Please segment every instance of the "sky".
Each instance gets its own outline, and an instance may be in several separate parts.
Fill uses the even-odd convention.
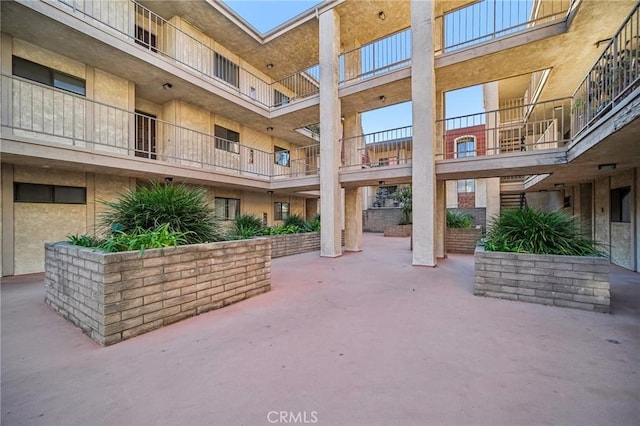
[[[240,16],[260,32],[265,33],[320,3],[319,1],[305,0],[224,0],[225,4],[231,8]],[[365,134],[412,125],[412,102],[406,102],[362,113],[362,126]],[[484,112],[481,85],[474,88],[462,89],[454,92],[450,92],[445,95],[446,117],[453,117],[475,113]]]

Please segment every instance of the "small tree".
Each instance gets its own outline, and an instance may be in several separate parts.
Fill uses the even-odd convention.
[[[399,203],[403,213],[403,220],[401,224],[412,224],[412,189],[410,185],[404,185],[399,187],[393,195],[393,199]]]

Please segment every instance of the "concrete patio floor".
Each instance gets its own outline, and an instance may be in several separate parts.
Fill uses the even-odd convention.
[[[473,256],[452,255],[436,268],[410,267],[409,240],[365,233],[365,251],[327,260],[312,253],[277,259],[272,262],[272,291],[241,303],[195,317],[107,348],[99,347],[79,330],[45,306],[42,275],[7,278],[1,284],[1,424],[6,425],[255,425],[284,424],[277,411],[293,412],[300,424],[339,425],[640,425],[640,276],[615,267],[616,291],[611,315],[477,297],[473,296]]]

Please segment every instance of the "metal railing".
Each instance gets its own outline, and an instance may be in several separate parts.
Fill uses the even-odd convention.
[[[574,0],[481,0],[461,8],[448,12],[443,15],[436,17],[436,25],[441,28],[441,45],[435,50],[446,53],[469,47],[555,20],[565,18]]]
[[[640,2],[635,7],[609,42],[604,51],[587,74],[573,94],[572,115],[573,123],[572,128],[574,136],[594,124],[596,120],[607,112],[625,97],[640,86]]]
[[[319,93],[319,69],[316,65],[271,83],[254,74],[208,46],[206,36],[201,33],[196,36],[187,33],[171,22],[156,14],[147,8],[132,0],[105,0],[97,1],[75,0],[56,0],[51,3],[60,3],[69,7],[75,12],[86,16],[126,37],[130,41],[150,51],[171,59],[201,76],[221,83],[241,97],[254,101],[268,108],[273,108],[285,105],[294,100],[304,98]]]
[[[394,199],[392,195],[373,195],[367,197],[367,208],[369,209],[382,208],[386,208],[399,207],[400,203]]]
[[[290,160],[288,166],[277,166],[273,176],[274,178],[283,177],[293,177],[316,176],[319,174],[320,160],[320,144],[313,144],[307,146],[295,148],[290,151]]]
[[[343,168],[362,168],[392,166],[401,166],[411,164],[412,156],[412,125],[400,128],[392,129],[373,133],[365,134],[343,139],[343,149],[355,151],[355,156],[351,155],[344,155]]]
[[[411,29],[407,28],[347,52],[341,54],[339,58],[340,68],[340,84],[358,79],[363,80],[393,71],[411,64],[412,52]]]
[[[209,134],[160,120],[144,114],[129,111],[87,99],[79,95],[14,76],[0,75],[0,89],[3,100],[10,107],[3,110],[2,121],[3,133],[9,131],[14,135],[40,141],[44,144],[75,147],[90,152],[130,156],[235,175],[269,178],[277,174],[273,152],[268,152]],[[300,148],[304,155],[295,153],[296,158],[312,160],[319,164],[319,150],[316,146]],[[304,170],[306,174],[317,173],[317,167],[310,163]]]
[[[452,159],[477,156],[494,155],[517,152],[551,149],[563,146],[570,141],[570,123],[571,97],[490,111],[446,119],[437,121],[442,137],[442,146],[438,155],[437,159]],[[509,110],[521,111],[524,107],[525,113],[521,119],[502,123],[499,117],[504,116],[516,117],[517,113]],[[459,143],[465,143],[461,152]]]

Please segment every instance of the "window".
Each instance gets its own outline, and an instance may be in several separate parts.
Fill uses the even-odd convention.
[[[152,34],[140,26],[136,25],[136,34],[135,43],[153,51],[154,53],[157,52],[157,39],[156,35]]]
[[[462,137],[455,140],[456,146],[457,158],[471,157],[475,156],[475,138],[471,136],[472,137]]]
[[[611,190],[610,195],[611,210],[610,212],[611,222],[616,222],[631,223],[631,187],[623,187],[621,188],[616,188]]]
[[[135,156],[145,158],[156,159],[156,116],[137,111],[136,110],[135,143]]]
[[[215,125],[214,129],[215,139],[215,148],[218,149],[238,154],[239,152],[239,133],[223,127],[221,126]]]
[[[290,98],[279,91],[274,89],[274,106],[280,106],[288,104],[290,102]]]
[[[274,205],[274,220],[286,220],[289,215],[290,208],[290,204],[287,202],[275,202]]]
[[[275,146],[274,147],[274,160],[275,164],[283,166],[289,167],[290,163],[290,154],[289,150]]]
[[[224,198],[216,197],[214,201],[215,203],[215,213],[218,218],[222,220],[233,220],[240,215],[240,200],[231,198]]]
[[[14,185],[14,201],[28,203],[46,203],[69,204],[86,204],[86,188],[82,187],[77,187],[50,185],[42,184],[20,183],[16,182]]]
[[[473,179],[465,179],[463,180],[458,180],[457,183],[457,192],[460,193],[474,193],[475,191],[475,180]]]
[[[215,77],[219,78],[232,85],[239,88],[239,66],[228,59],[217,53],[214,53],[214,73]]]
[[[86,85],[84,80],[71,76],[19,57],[13,56],[12,60],[13,74],[20,77],[70,92],[83,96],[86,96]]]

